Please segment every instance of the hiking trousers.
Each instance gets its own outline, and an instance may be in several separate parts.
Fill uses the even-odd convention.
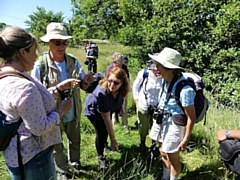
[[[67,142],[68,156],[68,160],[70,163],[77,162],[79,165],[80,161],[80,128],[79,123],[76,123],[76,120],[71,121],[66,123],[63,123],[61,127],[61,133],[65,132],[65,133],[67,137]],[[53,152],[56,169],[59,172],[64,172],[68,171],[68,166],[66,156],[64,153],[64,146],[62,142],[61,144],[54,145],[54,154]]]

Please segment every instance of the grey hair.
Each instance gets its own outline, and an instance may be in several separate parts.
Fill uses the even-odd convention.
[[[119,61],[121,58],[123,62],[124,55],[123,54],[119,52],[115,52],[112,57],[113,61]]]

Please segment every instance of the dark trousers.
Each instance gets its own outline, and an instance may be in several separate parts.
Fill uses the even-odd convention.
[[[88,69],[88,73],[92,72],[95,73],[97,72],[97,63],[95,59],[89,59]]]
[[[108,135],[108,134],[103,118],[100,116],[88,116],[86,117],[90,120],[94,127],[96,132],[96,135],[95,144],[98,156],[103,156],[104,154],[104,146],[107,141]]]

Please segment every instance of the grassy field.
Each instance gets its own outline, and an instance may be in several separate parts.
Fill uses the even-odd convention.
[[[83,168],[82,172],[77,179],[102,179],[131,180],[153,180],[162,175],[162,167],[161,158],[157,152],[154,156],[148,153],[143,157],[139,156],[138,151],[139,137],[135,123],[137,118],[136,118],[134,102],[131,93],[128,98],[129,120],[130,134],[126,134],[125,130],[121,124],[115,125],[114,128],[120,148],[120,152],[106,152],[107,160],[111,163],[111,168],[105,172],[99,172],[98,169],[97,155],[94,144],[95,138],[94,129],[86,117],[82,116],[81,119],[81,161]],[[211,101],[211,105],[207,115],[207,124],[204,126],[202,122],[195,125],[187,150],[181,154],[183,165],[183,169],[179,179],[184,180],[233,180],[235,176],[226,170],[220,161],[217,153],[218,145],[216,138],[216,134],[217,130],[222,129],[234,128],[239,127],[240,114],[233,110],[218,108],[214,100],[209,93],[208,97]],[[103,44],[99,44],[99,49],[98,70],[104,72],[106,68],[111,62],[111,57],[113,53],[117,51],[129,55],[131,54],[131,48],[120,45]],[[68,48],[68,52],[75,55],[83,66],[85,71],[87,70],[86,66],[83,63],[85,59],[84,47],[78,48]],[[0,180],[6,180],[10,179],[7,171],[5,167],[5,163],[1,153],[0,156]],[[130,66],[131,84],[136,76],[136,71],[139,70],[132,59]],[[82,90],[81,97],[83,103],[87,94]],[[147,145],[150,146],[150,140],[148,137],[147,141]],[[64,135],[64,141],[66,145],[66,138]],[[43,47],[43,51],[47,49],[47,47]]]

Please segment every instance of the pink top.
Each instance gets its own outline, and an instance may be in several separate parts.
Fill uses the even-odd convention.
[[[56,111],[56,106],[52,91],[49,88],[49,91],[43,87],[39,81],[35,80],[30,76],[26,73],[21,73],[30,79],[31,81],[26,79],[15,76],[10,76],[0,79],[0,109],[7,117],[7,121],[12,122],[16,122],[21,115],[23,122],[19,127],[18,132],[20,135],[21,152],[22,156],[23,164],[27,163],[31,159],[42,150],[44,150],[50,146],[57,144],[62,142],[59,125],[57,126],[60,122],[58,113]],[[8,166],[13,167],[18,167],[17,148],[17,140],[16,136],[12,138],[10,143],[6,150],[3,151],[4,158]]]

